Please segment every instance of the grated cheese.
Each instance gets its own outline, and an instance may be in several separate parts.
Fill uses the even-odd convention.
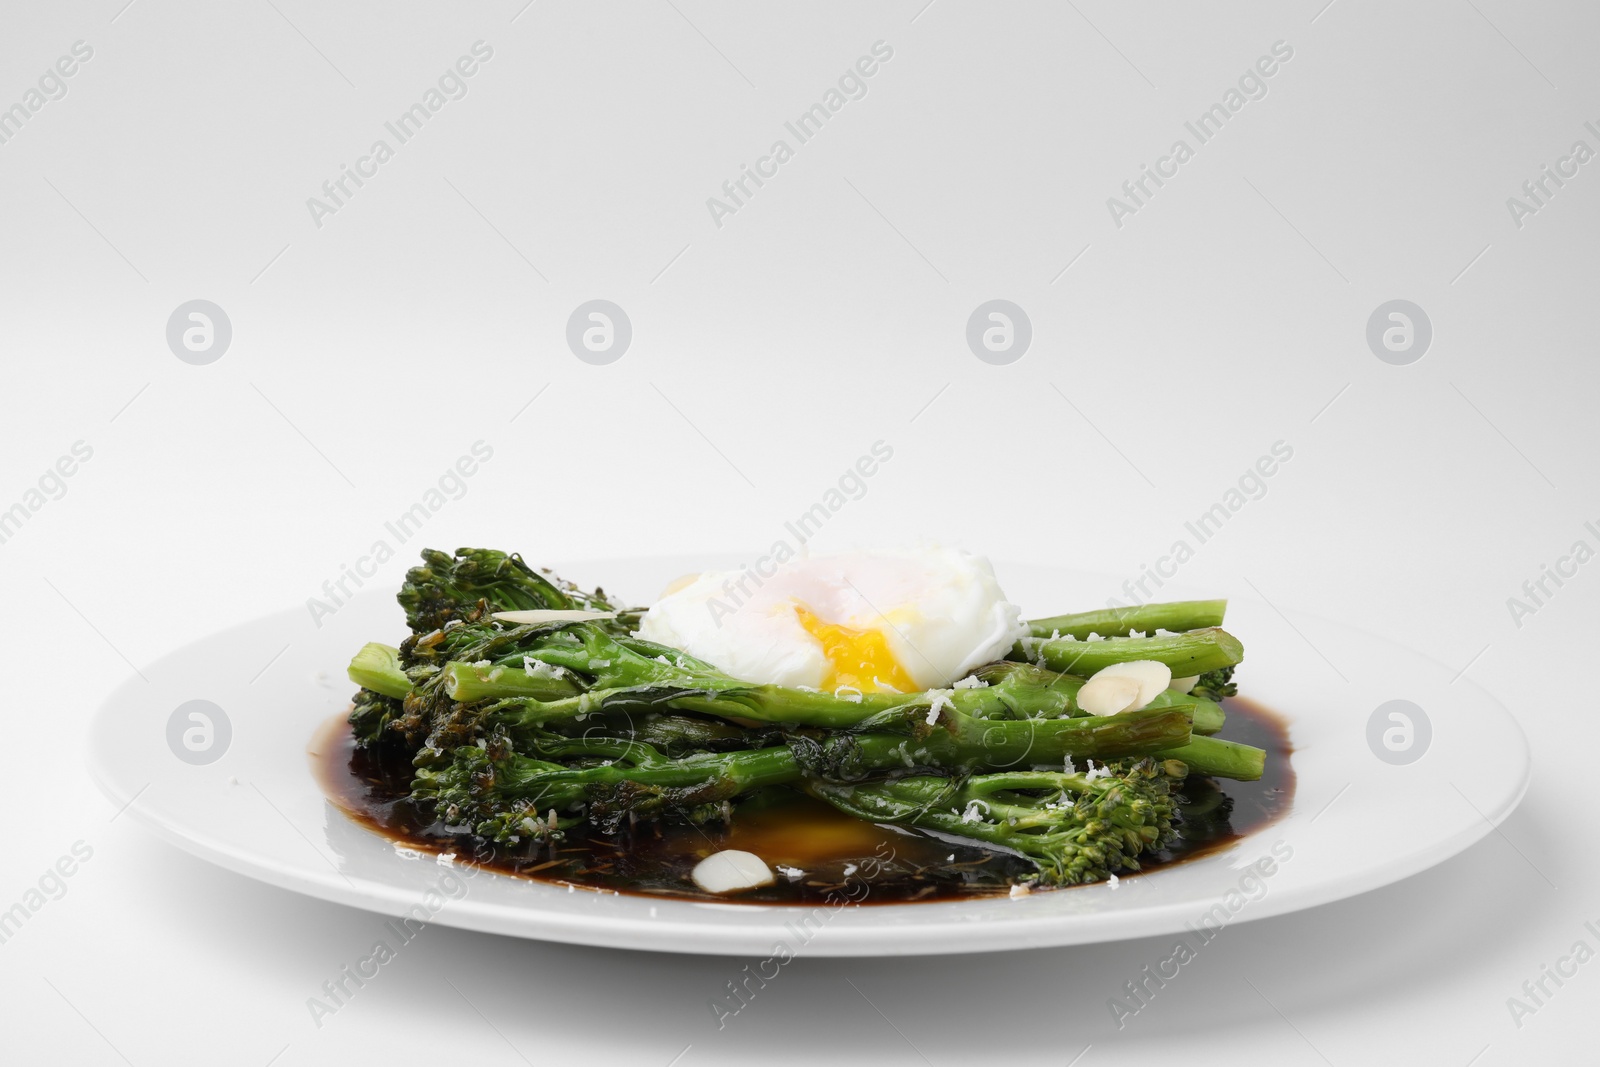
[[[564,668],[524,655],[523,660],[523,670],[527,676],[537,678],[549,678],[554,679],[563,677],[566,672]]]

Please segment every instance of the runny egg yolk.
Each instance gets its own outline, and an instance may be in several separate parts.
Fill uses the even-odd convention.
[[[873,629],[858,629],[823,621],[802,605],[796,604],[794,609],[803,628],[819,642],[831,668],[830,676],[825,680],[823,688],[829,690],[849,686],[863,693],[898,692],[904,693],[915,692],[918,687],[895,658],[883,633]]]

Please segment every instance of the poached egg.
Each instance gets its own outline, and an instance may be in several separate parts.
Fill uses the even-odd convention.
[[[855,552],[793,558],[764,575],[750,569],[699,574],[673,584],[645,615],[637,636],[682,650],[743,681],[842,692],[909,692],[948,687],[977,666],[1003,657],[1027,630],[1017,606],[1006,599],[987,559],[957,549],[934,546],[887,552]]]

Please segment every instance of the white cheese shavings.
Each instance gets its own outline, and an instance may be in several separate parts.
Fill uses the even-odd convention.
[[[1046,666],[1044,658],[1044,640],[1037,642],[1037,655],[1033,661],[1037,666],[1044,667]],[[1060,640],[1062,636],[1059,629],[1054,629],[1048,641],[1056,641]]]
[[[1113,776],[1106,766],[1096,767],[1092,759],[1087,761],[1088,765],[1088,770],[1085,776],[1086,781],[1092,781],[1098,778],[1108,778]]]
[[[926,723],[931,726],[937,722],[941,709],[948,708],[954,711],[953,690],[934,689],[927,692],[931,699],[931,705],[926,718]]]
[[[974,676],[969,676],[956,681],[953,685],[953,689],[975,689],[988,687],[989,683]]]
[[[846,685],[841,685],[835,688],[833,695],[838,698],[854,703],[861,703],[863,696],[862,691],[858,688]]]
[[[1112,890],[1116,890],[1119,886],[1119,877],[1114,873],[1108,873],[1108,885]]]
[[[1036,666],[1044,666],[1044,646],[1047,641],[1063,640],[1059,630],[1054,630],[1050,638],[1043,638],[1031,636],[1025,636],[1019,639],[1018,643],[1025,657]]]
[[[564,668],[524,655],[523,660],[523,670],[528,677],[557,679],[563,677],[566,673]]]
[[[1020,883],[1011,885],[1009,892],[1009,898],[1014,899],[1026,896],[1030,894],[1032,890],[1032,883]]]

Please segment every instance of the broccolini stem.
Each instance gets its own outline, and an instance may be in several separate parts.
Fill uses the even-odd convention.
[[[399,650],[394,647],[371,641],[363,646],[352,660],[347,671],[349,679],[362,687],[392,698],[403,699],[411,692],[412,687],[409,679],[400,667]]]
[[[1220,628],[1208,628],[1167,636],[1109,638],[1101,641],[1024,638],[1013,651],[1011,658],[1036,661],[1053,670],[1086,677],[1111,664],[1136,660],[1153,660],[1166,664],[1176,676],[1196,675],[1240,663],[1243,658],[1243,647],[1235,637]]]
[[[1226,714],[1220,704],[1193,694],[1185,694],[1172,690],[1166,690],[1152,701],[1146,708],[1158,708],[1176,706],[1192,706],[1192,729],[1195,734],[1210,736],[1219,733],[1225,724]]]
[[[996,771],[1039,764],[1058,765],[1068,759],[1109,759],[1163,752],[1188,744],[1180,738],[1192,739],[1188,707],[1184,706],[1128,712],[1106,717],[1084,716],[1054,719],[981,719],[942,709],[939,725],[923,738],[877,732],[846,736],[843,744],[858,753],[861,765],[879,769],[909,766],[933,767],[971,771]]]
[[[581,689],[565,669],[530,659],[530,666],[522,667],[451,661],[444,666],[450,698],[460,702],[470,703],[482,700],[526,697],[546,701],[550,701],[577,696]]]
[[[1180,760],[1189,766],[1190,773],[1244,781],[1260,780],[1264,769],[1265,753],[1262,749],[1213,737],[1195,736],[1185,745],[1160,752],[1159,758]]]
[[[1069,614],[1032,620],[1028,624],[1032,637],[1049,638],[1057,634],[1085,640],[1092,632],[1102,637],[1125,636],[1134,629],[1152,635],[1158,628],[1176,632],[1222,626],[1228,601],[1213,600],[1158,603]]]
[[[786,745],[766,748],[722,753],[697,753],[678,759],[653,759],[629,767],[621,762],[579,769],[539,770],[516,787],[525,791],[531,782],[556,793],[571,789],[585,792],[592,787],[632,783],[649,786],[687,788],[719,783],[727,792],[716,797],[721,800],[747,790],[794,780],[798,775],[798,766]]]
[[[492,757],[485,749],[464,745],[454,750],[449,763],[439,767],[418,767],[412,795],[433,805],[446,823],[472,825],[478,833],[506,843],[523,837],[550,838],[576,820],[560,821],[555,815],[584,805],[587,818],[613,832],[629,816],[649,817],[673,810],[690,814],[706,805],[715,805],[757,788],[794,781],[802,775],[798,762],[787,745],[717,754],[702,753],[669,760],[643,744],[624,742],[614,748],[616,761],[577,769],[511,752]]]

